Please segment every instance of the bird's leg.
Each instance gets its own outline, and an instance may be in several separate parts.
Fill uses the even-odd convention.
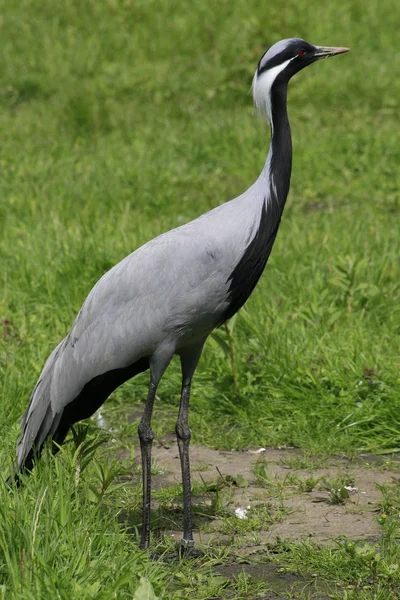
[[[138,427],[138,433],[140,442],[142,465],[143,499],[143,516],[140,547],[143,549],[149,548],[150,538],[150,519],[151,497],[151,455],[152,443],[154,438],[154,434],[151,427],[151,419],[157,386],[151,381],[142,419]]]
[[[182,388],[180,405],[178,417],[176,425],[176,433],[181,463],[183,490],[184,526],[183,537],[181,543],[183,551],[189,550],[194,544],[193,536],[191,496],[190,461],[189,460],[189,445],[191,436],[191,432],[188,422],[188,413],[190,394],[190,389],[191,381],[183,383]]]
[[[184,527],[183,538],[181,542],[181,551],[186,554],[190,554],[194,544],[192,518],[191,491],[190,465],[189,458],[189,445],[191,436],[191,432],[188,422],[188,416],[190,393],[191,381],[203,348],[203,342],[198,346],[186,351],[181,354],[182,378],[182,388],[178,418],[176,424],[176,432],[181,464],[183,491]]]

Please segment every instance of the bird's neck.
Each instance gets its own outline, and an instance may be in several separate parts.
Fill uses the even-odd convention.
[[[271,90],[270,95],[271,108],[270,115],[271,139],[269,151],[265,168],[270,187],[269,193],[271,198],[274,198],[278,203],[282,211],[289,191],[292,162],[292,144],[290,126],[287,111],[287,85],[281,85],[278,86],[274,85]]]

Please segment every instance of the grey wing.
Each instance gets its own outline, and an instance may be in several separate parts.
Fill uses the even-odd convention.
[[[151,356],[159,345],[169,337],[171,342],[176,344],[185,319],[190,319],[190,307],[197,302],[199,313],[212,313],[212,307],[207,307],[207,293],[198,289],[199,277],[208,278],[208,261],[199,261],[198,269],[194,269],[183,252],[182,245],[186,246],[185,240],[175,241],[171,238],[147,245],[126,258],[102,277],[87,297],[69,333],[50,355],[46,362],[21,422],[21,433],[17,446],[17,459],[19,468],[24,465],[33,448],[40,449],[47,436],[56,434],[64,409],[79,396],[86,384],[98,376],[116,369],[122,369],[134,363],[144,356]],[[165,268],[165,263],[172,264],[170,269]]]
[[[40,448],[44,441],[51,432],[57,428],[61,413],[58,413],[52,408],[50,400],[50,389],[52,378],[53,367],[63,342],[63,340],[53,351],[48,358],[42,371],[38,381],[31,395],[30,401],[21,421],[21,432],[17,442],[17,447],[16,452],[18,469],[24,464],[33,447]]]

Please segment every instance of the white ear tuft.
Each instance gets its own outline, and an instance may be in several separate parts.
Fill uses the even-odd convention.
[[[256,72],[253,79],[252,88],[254,103],[259,114],[268,121],[272,128],[271,99],[271,88],[276,78],[286,67],[293,59],[290,59],[276,66],[266,70],[259,75],[257,71]]]

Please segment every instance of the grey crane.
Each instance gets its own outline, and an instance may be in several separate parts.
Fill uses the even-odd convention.
[[[189,453],[190,430],[187,422],[191,382],[206,340],[211,332],[235,314],[247,300],[263,272],[276,236],[290,185],[292,157],[291,135],[287,112],[287,85],[293,75],[317,60],[349,51],[345,48],[314,46],[297,37],[277,42],[260,59],[253,81],[253,93],[256,106],[269,122],[271,133],[270,147],[264,168],[255,183],[240,196],[217,207],[196,219],[153,239],[125,258],[105,274],[90,291],[70,331],[47,359],[21,422],[21,432],[17,443],[15,472],[11,479],[18,483],[20,473],[31,469],[47,438],[61,444],[72,424],[92,415],[118,386],[139,373],[150,369],[150,384],[142,418],[138,427],[142,464],[143,492],[142,548],[148,548],[150,541],[151,449],[154,436],[151,426],[152,410],[158,384],[174,354],[180,357],[182,373],[181,397],[176,429],[183,483],[184,523],[182,547],[187,552],[193,547]]]

